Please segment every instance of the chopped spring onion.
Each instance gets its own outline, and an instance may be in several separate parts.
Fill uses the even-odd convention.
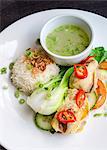
[[[12,70],[14,65],[14,62],[11,62],[9,65],[9,69]]]
[[[25,52],[25,55],[30,58],[33,56],[33,52],[29,49],[28,48]]]
[[[17,89],[14,94],[15,97],[18,98],[19,98],[20,94],[20,91]]]
[[[102,113],[97,113],[93,115],[94,117],[98,117],[102,116]]]
[[[42,85],[41,82],[39,82],[39,81],[35,83],[35,87],[42,88],[43,87],[43,83]]]
[[[30,64],[27,64],[26,66],[28,70],[30,70],[34,67]]]
[[[8,68],[4,67],[0,69],[0,74],[6,74],[7,73],[7,69]]]
[[[107,113],[104,113],[104,117],[107,117]]]
[[[25,102],[25,100],[24,99],[20,99],[19,102],[20,104],[24,104]]]

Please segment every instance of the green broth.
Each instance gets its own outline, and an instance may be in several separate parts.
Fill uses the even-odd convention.
[[[69,56],[76,55],[80,53],[86,49],[88,47],[89,43],[89,38],[87,34],[84,30],[77,26],[73,25],[69,25],[71,24],[67,25],[64,25],[60,26],[52,31],[52,32],[47,35],[46,40],[46,44],[48,49],[52,52],[58,55],[65,56]]]

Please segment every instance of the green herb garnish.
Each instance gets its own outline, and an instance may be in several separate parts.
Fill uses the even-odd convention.
[[[94,117],[98,117],[102,116],[102,113],[97,113],[93,115]]]
[[[15,97],[18,98],[19,98],[20,94],[20,91],[17,89],[14,94]]]
[[[4,67],[0,69],[0,74],[6,74],[7,73],[7,69],[8,68]]]
[[[100,63],[106,60],[107,58],[107,50],[104,49],[104,47],[97,47],[94,49],[92,49],[90,56],[94,56],[95,58],[98,62],[99,63]]]
[[[107,51],[105,51],[103,56],[101,58],[100,63],[106,60],[107,58]]]
[[[9,65],[9,69],[12,70],[14,65],[14,62],[11,62]]]
[[[20,104],[24,104],[25,102],[25,100],[24,99],[20,99],[19,102]]]
[[[33,52],[29,49],[28,48],[25,52],[25,56],[29,57],[30,59],[33,55]]]

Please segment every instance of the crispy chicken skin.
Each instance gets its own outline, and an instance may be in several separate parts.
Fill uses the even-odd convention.
[[[94,90],[97,86],[97,80],[96,73],[96,69],[98,66],[98,62],[93,58],[92,58],[87,61],[89,62],[86,62],[86,66],[88,71],[88,76],[86,78],[82,79],[77,78],[75,75],[75,73],[74,73],[71,75],[69,84],[70,88],[74,88],[79,89],[81,88],[82,89],[86,92],[91,92],[89,91],[93,89]]]
[[[84,104],[81,108],[78,107],[75,100],[75,96],[78,91],[77,89],[69,89],[68,92],[68,94],[63,105],[59,108],[53,119],[51,123],[53,128],[54,128],[56,132],[59,132],[65,134],[75,133],[80,131],[83,127],[85,124],[85,119],[87,116],[89,112],[89,107],[87,98],[85,99]],[[68,123],[65,125],[61,123],[57,120],[57,115],[60,111],[64,110],[68,110],[66,109],[70,109],[74,112],[76,119],[76,121],[72,123]]]

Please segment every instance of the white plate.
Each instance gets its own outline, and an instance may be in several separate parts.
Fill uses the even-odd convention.
[[[58,134],[53,135],[47,132],[41,131],[34,125],[32,113],[30,109],[25,105],[20,105],[17,100],[14,96],[14,89],[9,80],[9,75],[1,75],[0,78],[0,143],[8,149],[13,150],[33,150],[44,149],[48,150],[55,149],[61,149],[59,150],[66,149],[71,150],[77,149],[81,150],[90,149],[100,149],[102,150],[107,149],[107,118],[101,117],[99,119],[93,118],[91,114],[84,131],[75,135],[71,135],[65,136]],[[26,17],[16,22],[1,32],[0,37],[0,67],[7,66],[10,62],[16,58],[27,48],[33,46],[35,41],[39,36],[41,29],[46,22],[53,17],[58,15],[73,14],[78,14],[83,17],[91,23],[94,29],[95,33],[95,37],[94,46],[103,46],[107,48],[107,19],[98,15],[84,11],[67,9],[61,9],[59,10],[52,10],[40,12]],[[6,82],[8,82],[9,86],[8,90],[3,90],[2,87]]]

